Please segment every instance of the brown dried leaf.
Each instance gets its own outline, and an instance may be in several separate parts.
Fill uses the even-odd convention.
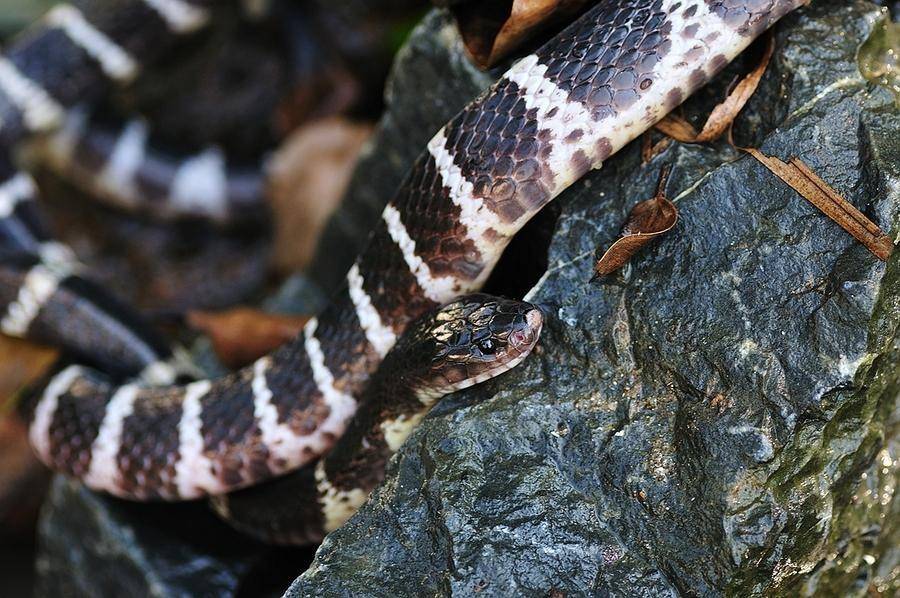
[[[894,246],[890,238],[873,222],[811,170],[806,164],[796,157],[791,158],[788,164],[776,157],[768,156],[755,148],[738,148],[752,156],[860,242],[874,255],[882,261],[886,261],[893,251]]]
[[[670,137],[664,137],[654,144],[651,132],[647,131],[642,137],[642,150],[641,155],[642,163],[645,164],[649,163],[654,158],[665,150],[672,143],[673,139]]]
[[[694,127],[682,117],[673,113],[670,113],[655,125],[655,128],[664,134],[678,141],[689,143],[693,143],[698,137],[698,133]]]
[[[45,493],[50,474],[48,470],[38,461],[28,442],[27,425],[18,418],[10,415],[5,417],[0,416],[0,528],[5,534],[26,532],[33,524]]]
[[[677,207],[665,197],[665,187],[668,177],[668,167],[664,167],[661,173],[656,194],[653,198],[638,203],[632,210],[622,230],[620,238],[613,243],[596,263],[594,278],[605,276],[619,269],[631,259],[634,254],[653,239],[671,230],[677,222],[678,212]]]
[[[295,337],[302,329],[310,317],[266,313],[256,309],[239,307],[219,312],[192,311],[188,313],[187,320],[191,327],[209,336],[215,351],[222,363],[231,368],[238,368],[255,360]]]
[[[464,44],[476,63],[482,68],[489,68],[508,56],[526,41],[532,38],[543,29],[570,19],[589,3],[589,0],[493,0],[489,2],[468,2],[454,5],[450,7],[456,19]]]
[[[372,126],[353,123],[343,118],[330,118],[311,123],[300,128],[283,143],[273,157],[269,173],[271,203],[274,214],[275,244],[273,255],[274,267],[281,272],[291,272],[305,267],[311,258],[317,241],[327,219],[340,202],[348,184],[360,151],[371,133]]]
[[[705,143],[716,139],[729,129],[737,116],[755,92],[762,77],[766,70],[772,56],[774,48],[774,37],[769,33],[763,56],[759,64],[734,87],[723,102],[717,105],[710,113],[701,131],[697,133],[693,126],[682,118],[672,114],[668,115],[657,124],[656,128],[665,134],[681,142],[688,143]]]
[[[21,532],[26,530],[32,525],[45,492],[49,474],[36,458],[27,440],[27,427],[14,413],[18,400],[22,398],[22,390],[40,379],[58,358],[59,351],[22,340],[0,335],[0,529],[7,533],[11,531]]]
[[[12,410],[16,394],[24,388],[39,379],[57,359],[60,354],[57,350],[0,334],[0,417]]]

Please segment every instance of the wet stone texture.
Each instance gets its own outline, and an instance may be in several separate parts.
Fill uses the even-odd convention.
[[[178,505],[136,504],[97,495],[76,484],[57,477],[53,483],[39,523],[39,553],[36,564],[37,579],[34,596],[129,596],[133,597],[246,596],[277,596],[288,581],[286,561],[305,562],[296,551],[277,551],[249,540],[228,529],[200,502]]]
[[[900,590],[900,502],[892,498],[898,474],[900,253],[884,265],[758,163],[723,144],[705,148],[675,144],[647,165],[641,165],[639,144],[633,144],[558,199],[562,209],[550,250],[549,265],[532,294],[550,313],[538,353],[509,375],[443,401],[392,461],[386,483],[354,519],[326,539],[309,570],[294,583],[287,595],[599,595],[794,595],[819,591],[835,595],[889,595]],[[785,159],[796,154],[882,227],[896,234],[900,220],[900,120],[889,94],[864,82],[856,68],[856,51],[879,14],[874,4],[823,0],[789,17],[779,26],[774,62],[737,128],[738,140]],[[617,275],[589,284],[596,249],[609,243],[633,203],[651,195],[662,164],[674,165],[668,191],[682,213],[676,228]],[[733,69],[686,107],[689,116],[701,113],[729,82]],[[438,129],[445,115],[437,114],[428,130]]]
[[[900,471],[900,252],[885,265],[753,160],[724,145],[672,147],[642,166],[637,142],[555,200],[559,214],[545,272],[535,271],[533,296],[549,314],[538,352],[512,373],[442,401],[391,462],[385,484],[347,525],[330,535],[287,596],[436,595],[486,596],[835,595],[891,595],[900,592],[900,501],[893,498]],[[778,25],[774,62],[736,128],[737,140],[785,159],[796,154],[894,237],[900,225],[900,118],[887,91],[864,82],[856,66],[856,51],[879,15],[876,5],[862,1],[818,0]],[[223,539],[221,528],[193,525],[198,511],[122,505],[57,481],[43,520],[39,570],[45,594],[67,587],[80,596],[102,575],[105,590],[160,588],[159,594],[252,594],[247,577],[275,584],[286,571],[303,572],[304,558],[269,554],[253,543]],[[407,168],[435,131],[503,69],[484,75],[470,66],[447,19],[437,11],[425,19],[400,54],[389,90],[390,105],[341,209],[327,230],[310,277],[325,289],[337,285]],[[590,284],[592,261],[612,239],[633,203],[652,195],[660,166],[674,166],[667,190],[682,212],[677,227],[616,275]],[[686,105],[686,117],[699,123],[742,66],[736,64]],[[278,574],[251,572],[262,557]],[[278,303],[301,310],[287,289]],[[500,280],[525,271],[501,265]],[[160,524],[173,512],[177,534]]]

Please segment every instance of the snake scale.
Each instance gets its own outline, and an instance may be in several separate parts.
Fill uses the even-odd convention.
[[[72,366],[56,374],[28,408],[31,441],[39,457],[52,468],[84,481],[88,486],[126,498],[176,500],[228,493],[301,468],[327,452],[344,432],[365,395],[364,388],[411,322],[449,302],[481,288],[509,241],[526,222],[569,185],[634,139],[716,74],[760,34],[803,0],[601,0],[536,52],[520,59],[491,87],[436,133],[386,207],[367,244],[327,308],[308,323],[297,339],[247,367],[224,378],[158,388],[118,384],[86,367]],[[192,0],[117,0],[114,10],[99,13],[79,8],[78,27],[46,23],[32,34],[30,44],[16,44],[0,63],[0,143],[6,152],[29,132],[59,126],[65,108],[109,81],[132,78],[138,63],[159,50],[153,36],[164,39],[199,26],[208,14],[205,6]],[[18,308],[37,322],[57,291],[21,293]],[[62,64],[52,62],[46,48],[63,44],[71,48]],[[402,376],[403,363],[388,362],[392,375]],[[468,375],[465,368],[455,368],[456,383]],[[2,175],[13,182],[18,175],[12,170]],[[14,209],[5,211],[6,220],[17,217]],[[71,74],[58,81],[60,68]]]

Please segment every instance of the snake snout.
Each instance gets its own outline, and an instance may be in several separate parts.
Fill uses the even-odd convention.
[[[536,341],[541,329],[543,317],[540,311],[536,308],[532,308],[525,314],[524,321],[525,325],[511,332],[509,336],[509,342],[512,348],[520,352],[529,350]]]

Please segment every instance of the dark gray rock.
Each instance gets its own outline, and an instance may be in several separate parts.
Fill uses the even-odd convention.
[[[358,595],[601,596],[850,594],[900,592],[900,502],[893,498],[898,476],[900,257],[884,264],[751,158],[721,144],[713,147],[674,145],[648,165],[641,165],[638,144],[633,144],[556,200],[562,208],[549,252],[549,265],[531,293],[550,313],[539,352],[511,374],[443,401],[390,464],[388,479],[356,517],[325,540],[310,568],[289,589],[287,596]],[[739,139],[785,159],[796,154],[887,231],[897,232],[900,216],[900,120],[890,94],[863,81],[854,54],[879,14],[873,4],[832,0],[813,3],[779,25],[774,63],[738,128]],[[468,95],[438,107],[396,94],[418,76],[414,61],[395,75],[394,109],[371,153],[385,162],[360,166],[353,205],[333,225],[326,248],[359,238],[423,142]],[[682,213],[677,227],[619,274],[589,283],[596,251],[611,241],[632,204],[651,195],[661,165],[674,165],[668,191]],[[408,50],[433,57],[434,64],[459,63],[456,38],[433,15]],[[701,115],[729,81],[728,75],[686,107],[690,116]]]
[[[39,555],[36,564],[38,579],[35,596],[142,596],[155,597],[236,595],[241,592],[254,596],[274,595],[289,579],[284,577],[287,567],[278,567],[288,553],[276,554],[269,548],[248,540],[229,529],[211,514],[205,504],[197,502],[178,505],[137,504],[97,495],[76,484],[57,477],[52,485],[39,526]],[[295,566],[304,562],[293,550]]]

